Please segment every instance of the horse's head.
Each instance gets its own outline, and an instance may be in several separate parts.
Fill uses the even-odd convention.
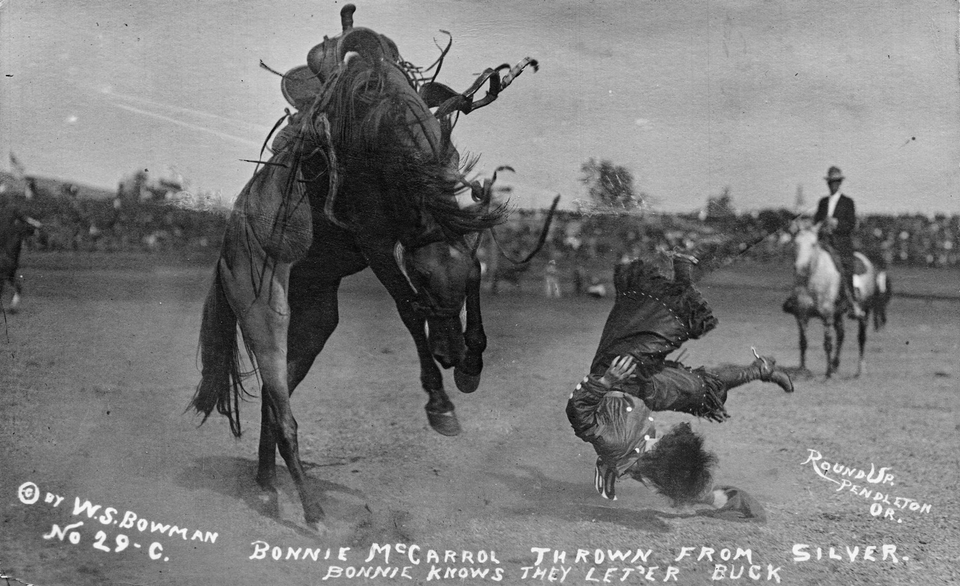
[[[444,242],[435,242],[407,251],[398,243],[395,249],[397,263],[416,295],[415,308],[426,321],[429,344],[434,357],[444,368],[459,367],[466,353],[464,314],[466,310],[468,293],[479,289],[480,269],[479,262],[464,245]],[[472,318],[468,314],[467,322]]]
[[[812,227],[805,224],[798,224],[793,235],[793,240],[795,251],[795,261],[794,266],[795,274],[800,275],[806,275],[809,271],[809,267],[814,255],[815,250],[818,245],[818,235],[816,230]]]

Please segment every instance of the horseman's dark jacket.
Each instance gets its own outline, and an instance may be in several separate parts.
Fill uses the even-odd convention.
[[[854,201],[842,193],[837,203],[833,216],[837,221],[837,225],[829,238],[829,244],[835,248],[841,254],[851,255],[853,251],[853,233],[856,227],[856,219]],[[824,197],[820,199],[814,219],[815,223],[823,222],[827,216],[829,201],[829,197]]]

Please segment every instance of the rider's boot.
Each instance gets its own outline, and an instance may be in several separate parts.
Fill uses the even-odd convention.
[[[711,371],[726,385],[728,390],[756,380],[775,383],[788,393],[795,391],[792,381],[787,373],[776,367],[775,359],[758,355],[754,352],[756,358],[750,366],[741,368],[722,368]]]
[[[849,315],[854,319],[861,319],[865,317],[865,313],[860,302],[859,297],[855,289],[848,292],[850,303],[850,310]]]
[[[864,318],[865,314],[860,302],[859,295],[853,283],[853,275],[844,275],[843,292],[847,300],[849,307],[848,315],[854,319],[859,319]]]

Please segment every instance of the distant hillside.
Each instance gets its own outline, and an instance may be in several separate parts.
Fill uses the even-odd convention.
[[[34,182],[36,189],[41,190],[51,195],[59,195],[74,192],[79,199],[89,199],[98,200],[114,198],[116,191],[93,187],[69,181],[52,178],[29,176]],[[7,192],[24,194],[27,186],[25,180],[18,179],[9,172],[0,171],[0,185],[4,185]]]

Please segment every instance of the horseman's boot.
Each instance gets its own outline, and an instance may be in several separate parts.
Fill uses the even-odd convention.
[[[864,311],[862,308],[857,291],[853,284],[853,276],[846,277],[845,287],[850,307],[850,316],[856,319],[864,318]]]
[[[773,382],[779,386],[786,392],[794,392],[794,387],[792,381],[787,373],[777,368],[775,360],[770,357],[758,356],[749,367],[736,367],[724,368],[710,371],[715,375],[726,385],[728,390],[759,379],[764,382]]]

